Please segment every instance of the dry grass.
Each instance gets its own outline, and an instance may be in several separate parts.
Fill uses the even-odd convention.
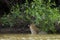
[[[0,34],[0,40],[60,40],[60,35],[55,35],[57,34],[51,35],[36,35],[24,34]]]

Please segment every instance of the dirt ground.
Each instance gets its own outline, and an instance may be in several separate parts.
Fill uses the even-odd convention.
[[[0,40],[60,40],[60,35],[57,34],[56,36],[56,34],[52,35],[53,34],[45,35],[38,35],[26,34],[0,34]]]

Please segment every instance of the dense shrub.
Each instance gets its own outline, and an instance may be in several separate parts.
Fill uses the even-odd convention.
[[[48,32],[50,29],[54,34],[56,30],[55,30],[54,24],[56,20],[60,21],[60,16],[59,16],[60,15],[59,13],[59,10],[56,8],[53,9],[50,7],[51,4],[50,4],[50,2],[48,1],[48,5],[44,4],[42,0],[33,0],[34,2],[31,2],[30,6],[28,5],[28,3],[25,3],[25,4],[19,6],[18,4],[15,6],[12,7],[12,9],[11,9],[11,14],[5,15],[1,18],[2,23],[4,27],[5,25],[10,25],[10,27],[13,27],[14,25],[17,25],[16,27],[22,25],[21,23],[23,23],[24,26],[27,24],[27,25],[31,23],[33,23],[36,24],[41,30],[46,31]],[[20,7],[21,6],[21,8]],[[21,9],[21,10],[20,10]]]
[[[33,1],[35,2],[31,3],[31,7],[27,7],[26,12],[28,18],[26,18],[31,20],[29,21],[31,21],[37,25],[39,25],[40,28],[45,31],[52,30],[50,31],[55,32],[56,31],[54,26],[54,22],[60,18],[59,14],[60,16],[59,11],[57,8],[51,9],[50,5],[48,4],[46,7],[45,3],[44,5],[42,0],[35,0]],[[49,2],[48,1],[48,3],[49,3]]]

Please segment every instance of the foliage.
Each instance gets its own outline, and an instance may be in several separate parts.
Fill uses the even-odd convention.
[[[29,7],[26,9],[26,13],[30,19],[30,20],[32,20],[33,23],[35,23],[36,25],[39,25],[40,29],[44,30],[45,31],[51,30],[52,31],[55,32],[54,23],[57,20],[60,18],[59,14],[60,15],[59,13],[59,10],[57,8],[52,9],[48,3],[48,5],[43,4],[43,1],[42,0],[34,0],[34,2],[31,3],[31,7]],[[31,17],[35,17],[31,19]],[[28,15],[28,14],[30,14]],[[29,16],[29,15],[31,15]],[[32,16],[30,17],[30,16]],[[35,19],[33,20],[33,19]]]
[[[60,20],[60,18],[59,14],[60,16],[59,11],[57,8],[52,9],[50,6],[51,5],[49,0],[47,4],[47,5],[43,3],[45,1],[41,0],[33,0],[35,1],[30,4],[30,5],[27,3],[24,4],[19,6],[18,3],[16,6],[12,6],[11,11],[11,13],[7,15],[5,15],[1,18],[2,22],[2,24],[6,25],[10,25],[11,27],[15,25],[15,23],[16,25],[18,21],[19,22],[20,20],[20,23],[22,19],[24,22],[31,23],[36,23],[34,24],[38,25],[38,27],[42,30],[46,31],[50,30],[54,32],[55,32],[54,23],[56,20]],[[21,7],[22,8],[20,8],[20,7]],[[21,12],[20,10],[21,9]],[[18,20],[19,18],[19,21]]]
[[[16,25],[16,21],[20,13],[19,8],[19,6],[18,5],[14,6],[16,7],[12,6],[11,11],[12,12],[7,15],[4,15],[1,19],[3,25],[5,26],[6,25],[10,25],[10,27],[14,26],[15,23]]]

